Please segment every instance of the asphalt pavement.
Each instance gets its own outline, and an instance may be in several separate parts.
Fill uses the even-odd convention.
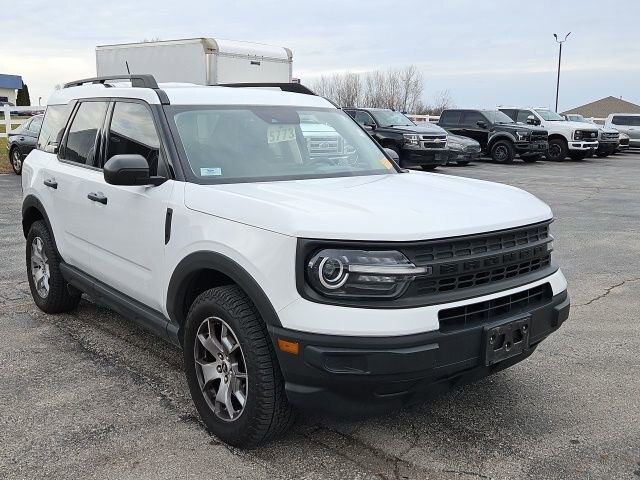
[[[243,451],[228,447],[207,433],[196,413],[187,390],[180,351],[132,325],[126,319],[84,298],[76,312],[56,316],[43,314],[33,305],[26,280],[24,253],[25,244],[20,225],[21,190],[18,176],[0,174],[0,479],[263,479],[286,478],[323,479],[526,479],[640,479],[640,154],[626,154],[577,162],[500,165],[485,163],[439,169],[439,173],[491,180],[524,188],[550,204],[554,211],[555,257],[568,279],[573,311],[568,321],[527,360],[510,369],[424,404],[367,420],[345,421],[305,411],[291,431],[283,438],[255,450]]]

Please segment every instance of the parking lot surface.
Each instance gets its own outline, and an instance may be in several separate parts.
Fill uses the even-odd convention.
[[[18,176],[0,175],[0,479],[101,479],[282,478],[329,479],[382,478],[469,479],[566,478],[640,479],[640,175],[640,154],[627,154],[578,162],[499,165],[488,163],[438,169],[440,173],[490,180],[522,187],[549,203],[554,211],[555,258],[568,278],[573,310],[568,321],[528,359],[514,367],[428,403],[367,420],[346,421],[305,412],[286,437],[251,452],[225,446],[206,432],[196,413],[188,393],[179,350],[128,323],[126,319],[86,299],[75,313],[51,316],[38,312],[29,295],[24,263],[24,241],[20,225],[21,192]]]

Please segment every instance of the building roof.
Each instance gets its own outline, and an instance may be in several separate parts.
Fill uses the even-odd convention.
[[[0,88],[20,90],[18,89],[22,89],[23,83],[21,76],[15,75],[0,74]]]
[[[612,113],[640,113],[640,105],[639,105],[611,96],[605,98],[580,106],[564,112],[564,114],[580,114],[587,118],[605,118]]]

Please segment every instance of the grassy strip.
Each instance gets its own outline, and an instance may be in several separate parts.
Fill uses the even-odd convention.
[[[6,148],[7,138],[0,138],[0,173],[13,173],[12,168],[8,160],[8,153]]]

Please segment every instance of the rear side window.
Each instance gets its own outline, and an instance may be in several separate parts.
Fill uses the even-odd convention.
[[[37,117],[33,118],[28,127],[28,130],[34,133],[38,133],[39,132],[42,125],[43,120],[42,117]]]
[[[464,114],[463,125],[471,127],[478,128],[477,122],[481,121],[486,123],[487,121],[485,117],[481,113],[474,111],[469,111]]]
[[[61,143],[63,133],[70,113],[70,105],[52,105],[47,108],[38,139],[37,143],[37,147],[39,150],[43,150],[49,145]]]
[[[524,124],[528,123],[528,117],[533,115],[531,111],[525,110],[519,110],[516,119],[516,121]]]
[[[441,115],[439,120],[439,124],[443,125],[452,126],[459,125],[461,122],[463,112],[459,111],[444,111]]]
[[[357,111],[354,118],[355,118],[356,122],[362,125],[375,125],[375,123],[371,115],[366,112],[362,111]]]
[[[617,115],[612,118],[612,123],[616,125],[625,126],[640,126],[640,116],[622,115]]]
[[[97,134],[101,130],[104,120],[108,104],[107,102],[84,102],[80,104],[71,124],[64,149],[61,154],[62,159],[80,164],[91,166],[96,166],[95,162],[97,155]]]
[[[158,169],[160,146],[160,141],[155,126],[153,117],[149,109],[143,103],[117,102],[115,106],[111,121],[109,139],[108,139],[106,160],[115,155],[126,154],[137,154],[143,156],[148,162],[151,175],[157,175]]]

